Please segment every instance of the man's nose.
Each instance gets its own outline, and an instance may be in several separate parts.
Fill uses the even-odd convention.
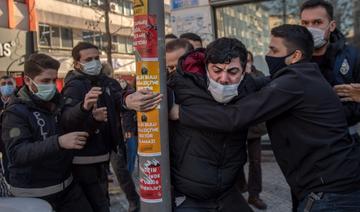
[[[225,85],[229,84],[229,79],[228,74],[225,70],[224,72],[222,72],[219,79],[219,83]]]

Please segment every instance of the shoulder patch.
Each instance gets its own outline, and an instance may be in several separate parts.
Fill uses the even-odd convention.
[[[65,104],[71,104],[72,102],[72,98],[68,97],[69,98],[65,98]]]
[[[340,73],[343,75],[349,74],[348,73],[350,69],[350,66],[347,59],[344,59],[344,60],[340,68]]]
[[[9,137],[11,138],[15,138],[20,136],[21,132],[20,128],[15,128],[17,127],[10,129],[9,133]]]

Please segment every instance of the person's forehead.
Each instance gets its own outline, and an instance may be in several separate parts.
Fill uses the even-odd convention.
[[[100,53],[99,52],[96,48],[91,48],[89,49],[84,49],[79,52],[80,53],[80,57],[83,58],[92,57],[99,56]]]
[[[185,49],[181,48],[174,51],[170,52],[168,52],[166,54],[166,59],[169,61],[177,60],[185,53]]]
[[[285,47],[284,43],[284,39],[280,37],[271,36],[269,47],[271,48],[272,47],[278,48]]]
[[[326,9],[320,6],[312,8],[308,8],[302,11],[300,17],[302,21],[309,21],[321,19],[327,19],[329,18],[329,14],[328,16]]]
[[[52,79],[57,78],[57,70],[53,69],[44,69],[39,75],[35,76],[35,78],[42,79]]]
[[[236,67],[240,67],[241,63],[240,65],[240,58],[238,57],[236,58],[232,58],[230,62],[231,63],[219,63],[215,64],[209,63],[212,64],[214,66],[216,66],[220,68],[225,68],[225,67],[229,68]]]

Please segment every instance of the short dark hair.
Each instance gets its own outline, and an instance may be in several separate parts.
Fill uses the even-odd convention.
[[[284,44],[288,50],[288,54],[296,50],[300,50],[302,52],[304,60],[309,61],[312,57],[313,52],[314,48],[314,44],[312,34],[306,29],[308,28],[298,25],[285,24],[274,28],[271,31],[271,35],[275,37],[282,38],[284,39]]]
[[[202,45],[202,40],[200,36],[194,33],[188,32],[190,33],[184,33],[180,35],[180,39],[181,38],[187,39],[200,42]]]
[[[72,50],[72,56],[74,60],[75,61],[79,61],[80,59],[80,51],[86,49],[94,49],[92,48],[99,50],[99,48],[95,45],[91,43],[85,42],[79,42]]]
[[[185,52],[188,52],[194,49],[194,48],[190,42],[188,40],[184,39],[177,39],[169,41],[166,45],[166,52],[169,53],[175,51],[179,49],[185,49]]]
[[[43,69],[51,69],[58,70],[60,66],[60,62],[55,59],[45,54],[37,53],[33,53],[35,54],[30,55],[28,59],[25,61],[24,66],[24,74],[29,77],[33,78],[40,74],[45,70]]]
[[[308,9],[318,7],[323,7],[326,11],[328,15],[330,20],[332,20],[334,19],[334,15],[333,8],[332,4],[324,0],[309,0],[305,2],[304,2],[301,7],[300,10],[300,14],[306,9]]]
[[[172,33],[168,34],[166,34],[165,37],[165,39],[177,39],[178,37]]]
[[[244,69],[247,62],[247,50],[245,46],[242,42],[235,38],[231,38],[223,37],[225,38],[221,38],[217,39],[209,44],[206,49],[206,53],[205,60],[206,64],[211,63],[215,63],[213,64],[219,63],[221,64],[226,63],[230,63],[231,59],[239,57],[240,59],[240,63]]]

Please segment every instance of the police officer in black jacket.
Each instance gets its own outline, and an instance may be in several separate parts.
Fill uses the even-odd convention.
[[[301,25],[306,26],[313,36],[315,49],[312,57],[312,61],[318,64],[323,75],[330,84],[332,86],[343,85],[353,83],[360,83],[360,51],[347,43],[345,37],[336,26],[341,23],[336,23],[334,19],[334,10],[332,5],[328,2],[324,0],[309,0],[304,2],[300,9]],[[348,123],[350,133],[353,139],[360,143],[360,138],[357,132],[359,128],[358,123],[360,119],[360,104],[353,102],[344,102],[344,107]]]
[[[305,27],[293,25],[283,25],[272,29],[272,35],[266,60],[270,70],[272,81],[258,92],[247,96],[234,104],[223,107],[188,105],[180,105],[180,122],[192,127],[205,128],[227,132],[237,131],[246,126],[267,120],[267,127],[276,159],[287,181],[295,195],[301,201],[297,211],[342,211],[351,212],[360,210],[360,159],[359,147],[348,133],[346,120],[342,105],[332,88],[323,77],[317,65],[309,62],[313,49],[312,35]]]
[[[88,142],[84,149],[76,152],[73,161],[74,166],[73,169],[74,175],[79,182],[92,206],[93,210],[99,212],[109,212],[109,202],[107,184],[107,169],[111,150],[116,151],[118,146],[121,145],[118,149],[124,150],[120,119],[120,112],[126,110],[124,108],[144,111],[154,109],[161,99],[160,94],[153,94],[147,91],[140,91],[130,94],[124,92],[117,81],[108,77],[101,73],[102,66],[100,60],[100,53],[97,47],[92,44],[84,42],[81,42],[73,48],[72,54],[74,61],[75,70],[70,71],[65,79],[65,85],[62,92],[65,99],[65,105],[62,116],[62,124],[67,131],[80,130],[86,130],[89,134]],[[128,197],[129,200],[140,201],[132,181],[132,197]],[[139,211],[138,207],[133,211]]]
[[[2,138],[6,146],[7,166],[7,181],[10,186],[10,190],[14,196],[21,197],[37,197],[46,200],[52,205],[54,210],[64,212],[92,211],[91,207],[78,184],[73,181],[71,170],[73,154],[73,150],[78,149],[82,149],[87,141],[88,136],[88,132],[74,132],[62,135],[59,122],[61,107],[60,97],[56,89],[55,82],[57,78],[57,73],[60,63],[47,55],[41,54],[32,54],[24,65],[25,85],[18,93],[18,97],[12,99],[3,115]]]

